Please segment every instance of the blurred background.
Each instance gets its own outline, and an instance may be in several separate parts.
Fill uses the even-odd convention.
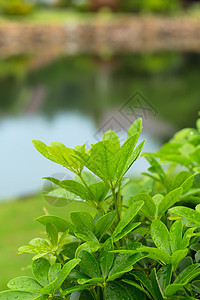
[[[142,117],[144,121],[144,129],[141,139],[147,139],[144,151],[155,151],[178,130],[185,127],[194,127],[200,105],[200,1],[182,0],[26,0],[0,0],[0,166],[1,170],[0,191],[0,269],[0,290],[5,289],[7,281],[15,276],[30,274],[31,256],[16,256],[18,247],[27,244],[29,240],[42,234],[42,227],[32,220],[42,214],[44,206],[48,212],[68,218],[70,210],[83,208],[84,204],[71,204],[65,208],[51,208],[43,198],[40,191],[43,187],[42,176],[63,176],[63,168],[43,158],[32,146],[32,139],[39,139],[48,144],[52,141],[59,141],[70,147],[80,144],[88,144],[98,141],[105,130],[115,129],[123,140],[126,130],[136,118]],[[131,174],[136,176],[148,166],[141,160],[133,169]]]

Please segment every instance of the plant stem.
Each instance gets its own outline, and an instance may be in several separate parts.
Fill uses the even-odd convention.
[[[112,193],[114,202],[115,208],[117,212],[118,220],[118,222],[121,220],[120,209],[119,210],[118,200],[116,196],[115,189],[116,188],[111,188]]]

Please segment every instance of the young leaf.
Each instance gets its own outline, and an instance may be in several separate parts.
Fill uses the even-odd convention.
[[[170,233],[169,236],[171,249],[172,253],[178,250],[182,249],[182,220],[177,220],[177,221],[173,223],[170,229]]]
[[[134,121],[132,125],[129,127],[127,135],[127,139],[131,137],[131,136],[136,134],[137,132],[138,136],[141,132],[143,127],[142,126],[142,120],[143,119],[139,118],[138,119]]]
[[[105,300],[114,300],[119,299],[128,300],[132,300],[131,296],[128,291],[128,290],[118,283],[116,282],[107,282],[104,290],[104,294]]]
[[[105,132],[103,136],[102,140],[110,140],[114,141],[117,145],[118,149],[120,147],[120,143],[119,138],[116,132],[112,130],[109,130]]]
[[[58,232],[56,227],[52,223],[48,223],[46,226],[46,231],[49,239],[53,246],[56,246],[58,242]]]
[[[179,216],[185,218],[193,223],[200,225],[200,212],[197,211],[193,209],[186,207],[181,206],[177,206],[175,207],[174,207],[169,210],[170,212]]]
[[[102,273],[103,277],[107,277],[108,274],[112,266],[114,258],[114,253],[108,252],[114,250],[113,242],[112,238],[108,238],[104,243],[100,253],[99,260]]]
[[[58,232],[64,232],[69,229],[69,232],[73,234],[74,229],[75,227],[71,223],[60,217],[51,215],[46,215],[39,217],[35,219],[38,222],[46,226],[48,223],[52,223],[57,228]]]
[[[117,236],[132,220],[137,214],[144,204],[144,202],[142,201],[138,201],[134,203],[127,209],[122,218],[115,229],[113,233],[113,237]]]
[[[171,207],[180,199],[182,192],[183,189],[181,187],[179,188],[174,190],[168,193],[162,200],[159,204],[158,209],[158,216],[160,216],[164,213]]]
[[[31,292],[39,292],[42,287],[34,278],[29,277],[25,276],[21,276],[13,279],[9,281],[7,286],[11,289],[14,290],[24,291]]]
[[[92,217],[90,214],[90,213],[82,211],[78,211],[76,212],[71,212],[70,214],[70,218],[73,223],[76,227],[76,229],[83,228],[83,227],[88,229],[93,232],[94,232],[94,227],[95,227],[93,218]]]
[[[158,220],[154,220],[152,223],[151,228],[151,234],[154,244],[160,249],[168,253],[169,254],[171,254],[171,251],[169,237],[169,233],[165,224]]]
[[[80,264],[79,264],[82,271],[91,278],[99,278],[101,275],[99,268],[98,262],[96,260],[94,256],[90,253],[86,251],[83,250],[79,252],[78,257],[79,257],[81,261]]]
[[[74,194],[82,198],[83,199],[87,200],[91,200],[91,196],[88,191],[83,185],[78,182],[74,180],[65,180],[61,181],[55,178],[49,177],[45,177],[42,179],[46,179],[61,187]]]
[[[34,276],[39,283],[43,286],[45,286],[49,284],[48,277],[49,270],[50,268],[50,264],[48,260],[44,258],[40,258],[38,259],[33,261],[32,266],[32,271]]]
[[[140,201],[140,200],[144,201],[144,204],[139,213],[139,214],[144,216],[150,219],[153,219],[156,213],[156,207],[154,202],[151,196],[145,193],[141,193],[137,195],[136,196],[134,199],[136,201]]]
[[[181,262],[183,258],[187,255],[188,251],[188,249],[184,249],[182,250],[178,250],[173,253],[171,258],[171,262],[174,268],[176,268],[179,263],[180,262]]]

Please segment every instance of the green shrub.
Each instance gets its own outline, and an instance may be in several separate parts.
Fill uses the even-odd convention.
[[[0,0],[0,12],[7,15],[26,15],[32,12],[33,8],[33,5],[32,5],[26,1],[20,0]]]
[[[168,13],[171,12],[176,11],[181,8],[181,4],[179,0],[125,0],[127,1],[122,1],[120,2],[122,9],[126,10],[127,11],[146,12]]]
[[[46,214],[35,220],[45,227],[46,233],[45,237],[32,239],[28,245],[19,248],[18,254],[26,253],[34,255],[32,265],[33,277],[22,276],[11,280],[8,284],[9,291],[0,292],[0,300],[25,299],[91,299],[95,300],[140,299],[170,300],[175,299],[197,299],[200,295],[200,178],[200,118],[197,122],[197,129],[185,129],[179,132],[156,153],[147,153],[143,154],[151,166],[139,181],[131,180],[124,176],[140,155],[145,141],[136,146],[142,127],[142,122],[139,118],[129,128],[126,140],[122,146],[115,131],[110,130],[105,133],[102,140],[91,146],[90,150],[86,150],[84,146],[78,146],[74,149],[68,148],[61,143],[55,142],[48,146],[39,141],[33,141],[34,145],[39,152],[50,160],[63,166],[70,171],[75,174],[74,180],[60,180],[50,177],[45,177],[52,185],[51,189],[43,194],[54,206],[62,206],[67,205],[72,201],[83,201],[97,210],[94,216],[86,211],[74,211],[70,213],[71,223],[57,216]],[[163,163],[167,164],[164,169]]]

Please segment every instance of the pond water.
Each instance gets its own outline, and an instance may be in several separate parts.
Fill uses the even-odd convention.
[[[153,151],[159,148],[162,143],[171,137],[176,130],[185,127],[195,126],[195,122],[200,105],[200,55],[193,53],[154,53],[150,54],[140,54],[102,57],[88,56],[62,56],[58,57],[22,56],[0,59],[0,139],[1,143],[0,152],[1,180],[0,199],[5,200],[25,196],[38,191],[42,186],[42,177],[65,172],[63,168],[43,158],[34,148],[31,141],[38,138],[48,144],[52,141],[60,141],[70,147],[80,144],[89,144],[100,139],[104,131],[112,128],[118,131],[122,142],[125,137],[126,130],[137,117],[144,117],[144,129],[141,139],[147,139],[144,151]],[[147,164],[141,159],[136,165],[132,172],[136,175],[147,168]]]

